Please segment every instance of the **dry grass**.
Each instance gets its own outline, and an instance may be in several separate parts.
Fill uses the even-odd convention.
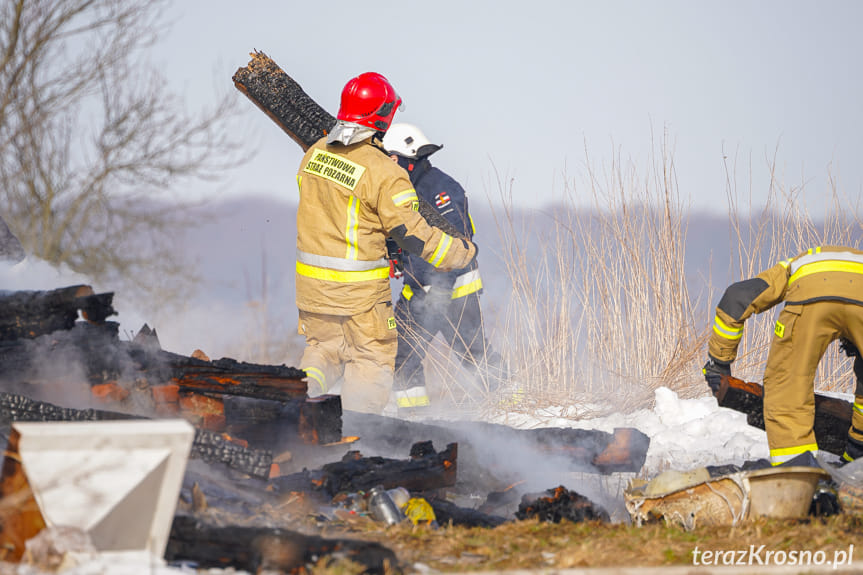
[[[496,216],[502,241],[506,266],[514,290],[502,329],[507,335],[509,360],[520,375],[519,381],[537,404],[568,404],[588,396],[612,402],[614,410],[630,410],[651,404],[655,388],[666,385],[685,397],[699,394],[701,385],[699,370],[707,323],[697,316],[685,279],[686,206],[677,189],[671,152],[663,142],[656,154],[656,160],[643,172],[616,157],[607,169],[595,170],[587,157],[587,182],[582,186],[568,181],[563,202],[542,230],[519,229],[508,201]],[[528,241],[537,241],[545,248],[531,251]],[[511,189],[501,194],[511,196]]]
[[[435,530],[403,524],[381,531],[377,525],[354,527],[350,537],[377,541],[392,549],[407,572],[419,572],[415,566],[418,562],[441,572],[457,572],[519,569],[636,566],[692,565],[694,549],[715,551],[748,550],[751,545],[773,551],[824,551],[831,561],[835,552],[848,552],[850,544],[859,547],[859,535],[863,522],[860,516],[838,515],[829,518],[804,520],[776,520],[762,519],[734,527],[704,527],[689,531],[656,523],[639,527],[624,524],[582,523],[543,523],[531,520],[508,523],[493,529],[446,527]],[[315,569],[316,573],[336,574],[348,572]]]

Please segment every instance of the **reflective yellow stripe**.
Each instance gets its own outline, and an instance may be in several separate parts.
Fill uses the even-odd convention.
[[[863,404],[861,404],[855,401],[853,405],[855,410],[859,413],[863,414]]]
[[[405,284],[401,292],[405,299],[409,301],[411,300],[414,294],[412,289],[410,285],[406,284]]]
[[[725,339],[735,340],[742,338],[743,328],[732,328],[723,322],[717,314],[714,320],[713,331]]]
[[[322,392],[325,393],[327,390],[326,383],[326,379],[323,371],[317,368],[313,367],[307,367],[303,369],[303,370],[309,378],[313,379],[317,382],[320,387]]]
[[[396,194],[392,196],[392,201],[396,206],[400,206],[404,205],[413,201],[418,201],[417,195],[414,189],[410,189]]]
[[[476,230],[474,222],[471,215],[469,213],[468,216],[471,227],[472,233],[473,234],[471,235],[476,234]]]
[[[826,261],[809,263],[804,265],[789,278],[788,284],[789,286],[794,282],[802,278],[816,273],[829,272],[842,272],[853,273],[863,275],[863,263],[842,261]]]
[[[412,407],[430,406],[430,400],[428,396],[422,396],[420,397],[397,397],[397,406],[401,408]]]
[[[301,190],[302,180],[302,176],[298,174],[296,178],[297,178],[298,190],[299,191]]]
[[[351,196],[348,204],[347,211],[346,238],[347,247],[345,259],[357,260],[358,256],[357,244],[359,219],[359,201],[355,196]]]
[[[483,288],[481,278],[479,278],[462,286],[453,289],[452,299],[457,299],[478,291]]]
[[[307,277],[327,281],[343,283],[357,282],[380,279],[385,279],[389,277],[389,268],[385,267],[364,271],[342,271],[325,268],[316,267],[296,261],[296,270],[298,274]]]
[[[446,233],[442,233],[441,238],[429,262],[435,267],[439,267],[441,264],[451,246],[453,238]]]
[[[817,443],[813,443],[794,447],[770,449],[771,464],[775,466],[794,458],[796,456],[809,451],[818,451],[818,447]]]

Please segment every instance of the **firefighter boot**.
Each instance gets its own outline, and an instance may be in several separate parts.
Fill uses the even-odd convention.
[[[848,436],[846,443],[846,447],[842,457],[845,462],[849,462],[854,461],[863,457],[863,443],[860,442]]]

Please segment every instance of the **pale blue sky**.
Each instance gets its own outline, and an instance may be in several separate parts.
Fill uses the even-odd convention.
[[[697,209],[726,210],[723,152],[740,163],[737,176],[741,186],[748,186],[750,165],[756,199],[762,198],[767,185],[766,158],[777,152],[779,176],[789,186],[806,181],[807,206],[817,212],[831,166],[844,194],[856,199],[863,188],[863,84],[860,74],[863,51],[863,2],[847,1],[558,1],[379,1],[277,2],[257,0],[183,0],[172,7],[176,22],[157,58],[169,59],[168,82],[186,96],[191,107],[210,100],[214,91],[233,91],[231,76],[254,48],[266,52],[316,100],[335,115],[342,86],[350,77],[365,71],[379,71],[391,80],[407,106],[395,119],[418,124],[432,141],[445,145],[433,160],[463,183],[476,202],[497,194],[493,170],[513,182],[513,201],[524,206],[542,206],[561,194],[563,174],[583,180],[586,148],[596,166],[611,162],[614,151],[644,167],[652,145],[666,131],[672,146],[680,192]],[[232,194],[255,192],[295,198],[294,176],[301,150],[259,110],[242,97],[249,148],[260,146],[260,153],[224,186]]]

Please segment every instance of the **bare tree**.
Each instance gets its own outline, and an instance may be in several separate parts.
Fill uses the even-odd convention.
[[[0,211],[28,252],[51,262],[63,263],[97,281],[116,281],[125,286],[164,289],[158,279],[188,277],[188,267],[172,243],[190,222],[189,204],[179,203],[181,190],[194,179],[211,177],[242,160],[226,126],[237,99],[227,92],[214,109],[188,115],[179,97],[165,89],[163,77],[147,60],[148,52],[165,29],[166,0],[5,0],[0,6]]]

